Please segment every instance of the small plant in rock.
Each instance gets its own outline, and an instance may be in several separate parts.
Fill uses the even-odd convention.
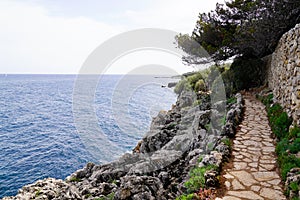
[[[217,166],[213,165],[210,165],[202,167],[197,167],[192,170],[191,171],[189,175],[190,177],[190,179],[184,183],[184,185],[187,189],[188,193],[196,192],[197,191],[201,188],[205,188],[205,178],[204,176],[206,171],[211,170],[216,170],[217,168]]]
[[[194,91],[196,92],[200,91],[204,91],[205,93],[206,89],[206,85],[203,79],[201,79],[197,81],[194,87]]]
[[[228,99],[227,100],[227,105],[230,104],[238,103],[237,102],[237,98],[234,96]]]
[[[289,196],[292,191],[294,194],[298,194],[300,189],[299,183],[295,181],[293,182],[291,182],[288,187],[286,191],[286,196]],[[299,200],[299,197],[295,196],[297,197],[290,198],[293,200]]]
[[[196,90],[195,89],[195,87],[196,83],[200,80],[203,80],[203,76],[202,76],[201,72],[199,72],[197,73],[187,77],[187,80],[190,85],[191,85],[192,89]]]
[[[226,123],[226,115],[224,115],[220,120],[220,123],[223,127]]]
[[[199,164],[201,161],[202,163],[203,157],[203,155],[200,155],[198,159]]]
[[[77,177],[73,177],[68,181],[71,182],[79,182],[83,180]]]
[[[109,194],[108,195],[103,197],[97,198],[94,200],[113,200],[115,195],[115,193],[113,192]]]
[[[176,200],[192,200],[196,199],[196,195],[194,194],[184,194],[176,198]]]
[[[193,103],[193,107],[198,106],[202,104],[202,101],[201,100],[197,100]]]
[[[166,128],[166,129],[171,130],[175,128],[177,124],[175,123],[171,123],[167,125]]]
[[[41,191],[42,190],[38,189],[35,194],[35,198],[36,197],[40,196],[41,192]]]
[[[225,138],[220,141],[222,142],[230,148],[231,148],[232,145],[230,139],[229,138]]]

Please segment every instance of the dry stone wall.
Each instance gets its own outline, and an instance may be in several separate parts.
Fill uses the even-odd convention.
[[[272,54],[271,65],[269,69],[268,80],[269,86],[273,91],[274,96],[276,101],[282,105],[289,116],[293,118],[295,124],[300,125],[300,23],[288,32],[284,34],[280,40],[276,49],[274,53]]]

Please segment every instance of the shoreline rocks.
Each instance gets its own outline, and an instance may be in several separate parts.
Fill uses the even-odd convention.
[[[13,197],[5,197],[4,200],[17,199],[91,199],[99,198],[106,199],[159,199],[164,200],[169,199],[173,199],[187,191],[183,184],[188,178],[190,169],[196,166],[203,166],[211,164],[221,167],[223,161],[227,159],[230,155],[230,148],[222,142],[226,138],[233,137],[235,128],[242,118],[243,108],[243,100],[240,94],[236,94],[237,103],[231,105],[227,114],[226,122],[224,127],[216,122],[222,116],[217,108],[225,102],[218,102],[211,106],[210,98],[201,98],[206,100],[200,105],[193,105],[197,98],[190,91],[185,91],[180,94],[176,103],[171,110],[164,112],[160,112],[152,121],[150,129],[141,141],[137,144],[132,153],[127,153],[123,155],[117,160],[107,164],[101,165],[97,165],[93,163],[88,163],[83,169],[79,169],[64,180],[59,180],[51,178],[37,181],[20,189],[17,195]],[[217,171],[208,171],[205,175],[207,186],[216,187],[218,173]],[[204,158],[199,162],[200,156]]]

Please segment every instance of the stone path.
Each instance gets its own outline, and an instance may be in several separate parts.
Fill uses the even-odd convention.
[[[263,104],[250,95],[248,94],[244,96],[245,100],[245,108],[246,106],[244,121],[240,124],[240,128],[236,135],[233,146],[233,168],[225,170],[225,185],[227,189],[224,198],[216,198],[216,200],[233,200],[248,199],[255,200],[266,199],[275,200],[286,199],[284,195],[281,183],[281,179],[277,171],[276,162],[276,158],[274,141],[271,137],[271,129],[268,123],[267,115]]]

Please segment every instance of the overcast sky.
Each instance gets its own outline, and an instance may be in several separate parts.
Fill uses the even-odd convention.
[[[76,74],[89,54],[99,45],[111,37],[130,30],[142,28],[162,28],[184,33],[191,33],[194,27],[199,12],[208,11],[214,9],[216,2],[223,2],[223,0],[108,0],[0,0],[0,73],[45,73]],[[121,70],[115,69],[112,73],[125,73]],[[132,55],[132,58],[141,57]]]

